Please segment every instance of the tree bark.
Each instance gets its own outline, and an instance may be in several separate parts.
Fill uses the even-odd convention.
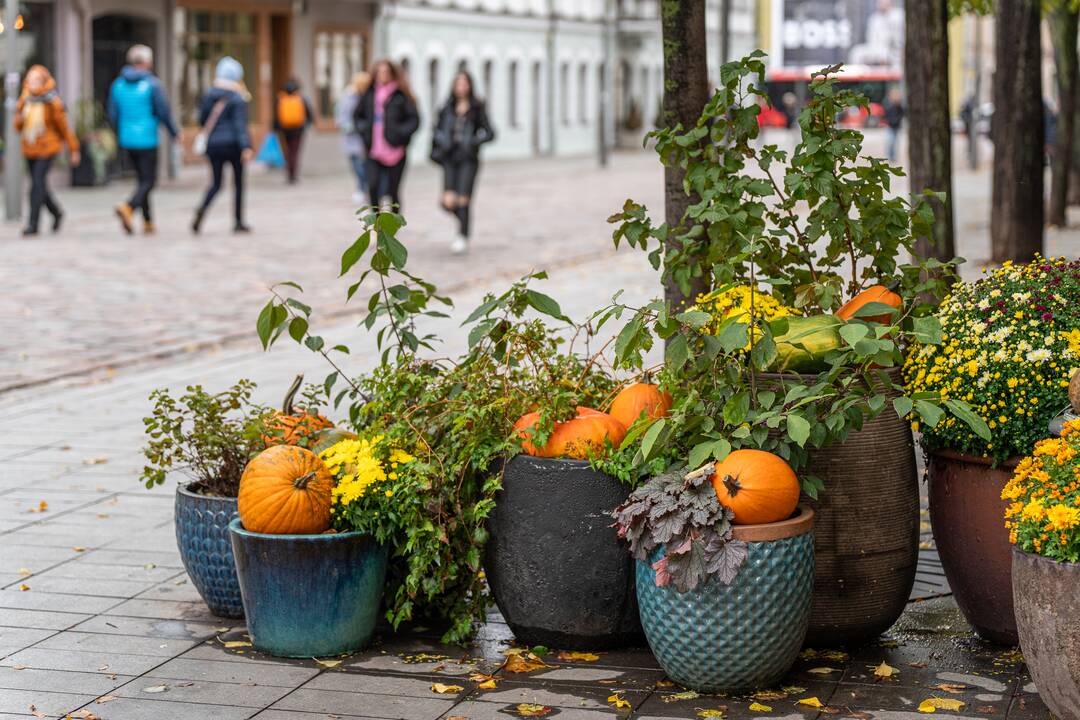
[[[933,257],[945,261],[952,260],[955,256],[952,186],[951,121],[949,105],[948,58],[948,13],[947,0],[906,0],[905,5],[908,20],[905,24],[905,74],[907,89],[907,104],[910,188],[914,199],[926,189],[945,193],[945,201],[934,199],[930,201],[935,214],[932,236],[917,238],[916,251],[923,258]]]
[[[695,126],[709,97],[706,45],[705,0],[662,0],[661,11],[664,67],[663,126],[673,127],[681,123],[685,129]],[[684,189],[685,170],[678,167],[665,166],[665,219],[669,228],[676,228],[693,200]],[[675,282],[670,278],[665,281],[665,297],[674,308],[683,307],[708,288],[708,278],[699,278],[693,283],[689,295],[685,295]]]
[[[1044,113],[1040,67],[1040,0],[997,0],[995,30],[994,116],[991,123],[994,144],[993,203],[991,217],[992,259],[997,262],[1007,261],[1026,262],[1042,250],[1044,209]]]
[[[1073,111],[1074,115],[1073,124],[1073,140],[1067,192],[1067,205],[1080,205],[1080,122],[1076,122],[1076,118],[1080,113],[1080,91],[1076,91]]]
[[[1068,7],[1073,3],[1060,0],[1049,12],[1048,19],[1054,54],[1059,109],[1051,173],[1051,183],[1047,222],[1058,227],[1066,225],[1066,213],[1073,153],[1076,95],[1078,72],[1077,39],[1079,12]]]

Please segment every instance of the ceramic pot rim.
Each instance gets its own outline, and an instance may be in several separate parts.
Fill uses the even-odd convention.
[[[993,465],[994,459],[987,456],[982,456],[968,455],[960,452],[945,448],[929,450],[930,456],[938,456],[950,460],[965,462],[972,464],[981,465],[989,467]],[[1005,459],[997,465],[996,469],[1004,469],[1013,470],[1023,458],[1016,456]]]
[[[353,539],[364,537],[371,537],[374,541],[374,537],[367,533],[356,531],[333,533],[307,534],[269,534],[253,532],[243,528],[239,517],[234,517],[229,524],[229,532],[239,536],[274,541],[332,542],[336,540]]]
[[[177,484],[177,493],[210,501],[236,502],[238,497],[232,496],[204,495],[193,490],[191,488],[201,483],[197,480],[193,480],[188,482]]]
[[[796,514],[785,520],[772,523],[748,525],[733,525],[733,539],[748,542],[764,542],[785,539],[803,535],[812,531],[814,518],[814,511],[806,505],[798,505]]]
[[[1080,563],[1074,563],[1058,560],[1042,555],[1025,551],[1013,544],[1012,549],[1014,556],[1019,556],[1034,562],[1041,562],[1062,567],[1064,572],[1080,572]]]
[[[542,463],[562,464],[572,467],[591,467],[590,461],[586,460],[572,458],[532,456],[523,451],[508,458],[504,461],[508,463],[519,458],[535,461]]]

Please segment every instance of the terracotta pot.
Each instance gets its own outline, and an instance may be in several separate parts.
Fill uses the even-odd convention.
[[[914,584],[918,558],[919,528],[919,488],[914,443],[909,425],[888,407],[875,419],[864,424],[863,429],[851,433],[845,442],[810,452],[807,473],[821,477],[825,487],[816,501],[804,496],[802,502],[815,511],[815,580],[807,643],[814,646],[857,645],[870,642],[893,625],[905,609]],[[886,371],[894,382],[900,382],[899,368]],[[765,375],[776,383],[780,375]],[[791,383],[792,375],[785,375],[786,382]]]
[[[1016,645],[1019,640],[1015,621],[1011,580],[1012,549],[1004,523],[1004,515],[1007,503],[1000,498],[1001,491],[1012,475],[1018,461],[1010,459],[993,468],[991,458],[965,455],[947,450],[930,452],[928,459],[930,514],[935,541],[946,576],[960,610],[979,636],[1001,645]]]
[[[1021,648],[1027,665],[1042,700],[1059,720],[1080,720],[1080,564],[1060,562],[1013,548],[1012,589]]]

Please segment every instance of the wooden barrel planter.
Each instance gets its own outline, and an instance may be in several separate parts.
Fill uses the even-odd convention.
[[[919,488],[914,442],[910,426],[888,406],[878,417],[865,423],[861,430],[852,432],[843,443],[810,451],[808,473],[820,477],[825,485],[817,500],[804,497],[802,502],[815,511],[815,576],[813,597],[806,643],[813,646],[857,645],[870,642],[892,626],[904,611],[914,584],[918,559],[919,527]],[[893,382],[900,382],[900,368],[886,370]],[[779,382],[780,375],[765,375],[768,381]],[[794,378],[790,373],[783,378],[790,384]]]
[[[614,478],[591,468],[587,461],[543,458],[517,455],[504,465],[503,486],[487,525],[490,537],[486,546],[484,568],[494,600],[520,643],[566,649],[600,649],[644,643],[636,601],[634,561],[612,527],[611,511],[625,501],[631,489]]]

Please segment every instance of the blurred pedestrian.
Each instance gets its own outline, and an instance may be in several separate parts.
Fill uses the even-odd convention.
[[[205,137],[205,152],[212,171],[212,181],[193,220],[192,231],[198,234],[210,204],[221,188],[225,164],[231,165],[234,181],[234,233],[247,233],[251,230],[243,221],[244,164],[253,157],[253,148],[248,129],[248,102],[251,96],[243,82],[244,72],[240,62],[226,55],[217,63],[214,82],[203,98],[199,113],[200,131]]]
[[[371,75],[365,71],[355,74],[347,90],[338,103],[336,120],[341,134],[341,147],[348,159],[358,187],[351,198],[357,206],[366,203],[368,199],[368,190],[365,166],[367,149],[354,121],[354,115],[361,99],[371,85]]]
[[[385,196],[398,212],[401,207],[400,188],[406,164],[407,147],[420,123],[415,100],[404,72],[392,61],[384,59],[376,63],[372,71],[374,82],[358,102],[354,116],[355,124],[367,150],[366,172],[371,204],[378,207]]]
[[[125,231],[132,234],[134,212],[141,209],[144,222],[144,233],[151,234],[155,229],[151,214],[150,195],[156,182],[158,159],[159,125],[163,125],[174,141],[179,134],[161,82],[152,72],[153,52],[149,46],[133,45],[127,52],[127,62],[110,88],[108,114],[117,134],[118,145],[128,155],[136,174],[136,187],[129,200],[116,206],[115,211]]]
[[[274,130],[281,135],[288,184],[295,184],[298,178],[300,149],[305,130],[312,124],[314,116],[310,103],[301,95],[299,80],[292,78],[287,81],[278,95],[274,121]]]
[[[470,205],[479,168],[479,152],[482,145],[493,140],[495,136],[482,100],[476,97],[472,78],[467,71],[462,70],[454,77],[449,98],[439,112],[433,132],[431,159],[442,166],[444,171],[444,190],[441,202],[443,208],[457,217],[460,232],[450,245],[453,254],[464,254],[468,249],[470,229]]]
[[[64,143],[68,146],[72,165],[77,166],[81,160],[79,143],[71,128],[62,102],[56,90],[55,80],[43,65],[33,65],[26,73],[21,94],[17,101],[14,122],[15,129],[21,133],[21,148],[26,161],[31,182],[29,197],[29,215],[27,224],[21,233],[25,236],[37,236],[41,209],[43,204],[53,216],[53,232],[59,231],[64,213],[47,187],[48,173],[53,160],[61,151]]]
[[[894,87],[889,90],[883,114],[886,127],[886,154],[889,162],[894,164],[897,160],[900,132],[905,115],[905,109],[903,105],[903,97],[899,88]]]

